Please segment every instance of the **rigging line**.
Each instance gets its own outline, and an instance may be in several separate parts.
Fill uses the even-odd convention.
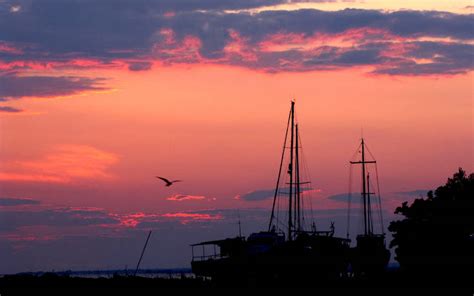
[[[301,199],[303,198],[301,192],[301,183],[300,176],[301,178],[300,169],[300,151],[301,144],[299,132],[299,127],[298,122],[295,126],[296,136],[295,146],[296,168],[296,190],[295,207],[295,211],[297,214],[295,216],[297,224],[297,230],[301,232]],[[304,212],[303,215],[304,217]]]
[[[279,219],[277,218],[275,218],[275,226],[277,230],[277,231],[282,232],[284,231],[281,229],[286,229],[287,225]]]
[[[314,220],[314,214],[313,209],[312,198],[309,198],[310,208],[310,213],[311,221],[313,224]]]
[[[283,221],[280,219],[276,219],[275,217],[275,219],[277,226],[279,225],[283,227],[284,230],[287,226],[285,222],[281,222]],[[281,228],[277,228],[280,230],[281,232]]]
[[[307,165],[306,156],[303,149],[301,149],[301,157],[303,165],[303,170],[307,175],[307,180],[311,182],[312,179]],[[309,197],[310,205],[310,209],[311,221],[313,224],[314,220],[314,216],[312,200],[312,196]],[[300,147],[303,147],[301,137],[300,138]],[[310,187],[310,191],[311,190],[314,188]]]
[[[368,152],[369,154],[372,158],[372,160],[376,161],[375,158],[368,147],[366,143],[365,144],[365,148]]]
[[[372,203],[371,198],[372,200],[371,193],[373,188],[373,184],[369,182],[370,176],[369,172],[367,175],[367,191],[368,189],[367,196],[367,200],[368,218],[368,225],[369,233],[372,234],[373,234],[373,226],[372,207]]]
[[[304,230],[306,227],[306,221],[304,211],[305,213],[304,206],[304,195],[301,200],[302,208],[303,208],[302,213],[302,218],[301,216],[302,224],[302,229]]]
[[[305,193],[302,194],[302,205],[303,209],[302,213],[303,225],[303,229],[306,229],[307,223],[306,225],[307,208],[307,204],[305,200],[305,199],[309,199],[310,203],[310,218],[313,219],[312,212],[312,202],[313,194],[312,190],[313,190],[311,182],[311,179],[309,171],[304,153],[303,148],[301,137],[302,136],[299,136],[299,140],[301,149],[301,161],[303,165],[303,178],[308,181],[306,186],[305,187]]]
[[[350,225],[351,207],[351,202],[352,198],[351,194],[352,186],[352,167],[353,166],[349,165],[349,175],[348,194],[348,204],[347,221],[346,238],[349,238],[350,229]]]
[[[379,207],[379,216],[381,228],[382,234],[386,233],[385,232],[384,223],[383,224],[382,207],[381,198],[379,182],[378,171],[377,164],[375,164],[376,177],[377,187],[377,191]]]
[[[306,216],[307,212],[306,207],[306,203],[305,199],[307,198],[311,198],[311,193],[310,189],[308,190],[307,191],[306,188],[303,191],[303,193],[301,199],[301,203],[302,211],[301,209],[302,221],[302,229],[305,230],[306,228]],[[309,192],[309,194],[305,193],[308,192]]]
[[[349,238],[350,232],[350,225],[351,221],[350,217],[351,217],[352,197],[352,175],[353,171],[352,168],[352,164],[349,163],[349,175],[348,194],[348,204],[347,221],[347,225],[346,234],[347,238]],[[360,143],[350,159],[354,160],[356,155],[361,152],[362,143]]]
[[[277,197],[277,206],[276,215],[277,227],[279,231],[280,229],[278,227],[279,216],[280,210],[280,198]]]
[[[273,203],[272,207],[272,211],[268,228],[268,231],[270,231],[274,215],[275,201],[277,197],[280,180],[281,176],[283,161],[284,161],[285,149],[286,144],[288,135],[289,126],[292,113],[292,110],[290,110],[288,117],[287,125],[286,129],[284,142],[282,151],[283,150],[280,163],[279,171],[277,179],[276,186]]]
[[[288,196],[288,187],[284,188],[281,189],[283,190],[279,190],[278,193],[277,199],[278,209],[277,213],[279,221],[280,221],[281,225],[284,225],[284,229],[280,229],[281,231],[286,233],[287,223],[282,223],[281,220],[283,219],[287,220],[288,217],[286,209],[286,204],[285,204],[287,196]],[[281,180],[282,184],[288,184],[288,174],[283,174],[282,178]],[[284,161],[283,167],[288,167],[288,162]]]
[[[356,150],[353,154],[351,158],[349,159],[353,160],[354,160],[354,159],[358,152],[359,153],[361,150],[362,143],[361,145],[360,143]]]

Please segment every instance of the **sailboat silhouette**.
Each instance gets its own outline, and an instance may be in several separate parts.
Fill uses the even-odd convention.
[[[345,274],[349,263],[349,239],[334,236],[335,228],[333,223],[328,231],[317,231],[313,220],[308,226],[305,217],[306,212],[302,186],[310,186],[310,181],[302,181],[301,156],[301,142],[298,125],[295,114],[295,102],[292,101],[286,129],[284,142],[274,195],[268,229],[264,231],[253,233],[247,238],[241,236],[219,240],[202,242],[192,245],[193,257],[191,264],[193,272],[199,276],[205,276],[224,281],[254,280],[262,283],[270,280],[283,279],[289,282],[321,278],[337,278]],[[286,216],[286,224],[279,216]],[[199,255],[194,249],[198,248],[202,249]],[[282,174],[284,167],[287,167],[286,174]],[[280,203],[288,205],[280,207]],[[284,188],[279,188],[284,184]]]
[[[363,233],[358,235],[356,239],[356,246],[351,249],[351,262],[352,268],[356,276],[364,276],[362,275],[372,276],[381,274],[387,266],[390,258],[390,253],[386,246],[385,241],[380,194],[380,190],[377,190],[380,228],[380,233],[374,232],[374,223],[372,206],[373,206],[372,196],[376,196],[375,192],[371,192],[370,174],[366,165],[376,165],[376,159],[367,160],[366,155],[367,147],[363,137],[358,150],[361,156],[360,160],[350,162],[351,165],[361,165],[362,192],[361,193],[363,217]],[[378,181],[378,172],[376,168],[377,189],[379,188]],[[349,230],[349,222],[348,227]]]

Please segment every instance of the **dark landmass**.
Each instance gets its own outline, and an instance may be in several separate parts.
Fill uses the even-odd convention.
[[[450,295],[474,295],[474,284],[469,272],[463,277],[458,274],[454,277],[446,276],[425,276],[421,274],[413,274],[396,269],[390,269],[374,278],[343,278],[335,280],[320,280],[316,278],[310,282],[306,281],[290,282],[280,279],[270,282],[261,283],[250,280],[243,282],[230,280],[226,282],[218,282],[208,279],[185,275],[165,278],[161,277],[142,277],[115,275],[111,277],[88,278],[52,273],[45,273],[41,275],[24,274],[6,275],[0,278],[0,295],[30,295],[39,293],[48,295],[55,294],[67,295],[74,294],[88,294],[96,292],[117,291],[121,293],[132,293],[132,295],[139,295],[144,291],[152,291],[186,289],[199,290],[252,288],[273,289],[277,288],[308,289],[315,291],[329,291],[345,293],[370,292],[382,295],[407,291],[411,294],[415,292],[427,295],[432,292],[437,293],[444,291]]]

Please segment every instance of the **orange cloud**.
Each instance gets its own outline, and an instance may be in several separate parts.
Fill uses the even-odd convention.
[[[51,176],[40,174],[36,174],[16,173],[0,173],[0,180],[5,181],[10,181],[31,182],[38,182],[59,183],[64,183],[65,181],[66,180],[62,177],[56,176]]]
[[[54,150],[40,159],[24,161],[15,161],[8,163],[4,166],[4,172],[0,173],[0,180],[7,181],[40,182],[67,183],[82,179],[109,179],[114,177],[108,170],[108,168],[118,162],[118,156],[114,154],[97,149],[93,147],[82,145],[62,145],[52,149]]]

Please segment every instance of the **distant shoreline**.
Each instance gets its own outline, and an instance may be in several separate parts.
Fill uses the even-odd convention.
[[[316,291],[351,291],[355,290],[387,292],[392,291],[410,291],[417,290],[426,294],[427,291],[439,292],[441,290],[449,290],[451,295],[457,295],[451,291],[463,291],[463,294],[472,295],[473,289],[471,279],[466,273],[464,277],[456,277],[445,275],[438,277],[416,275],[404,272],[399,269],[388,270],[374,278],[343,278],[330,280],[316,277],[310,281],[294,279],[290,283],[283,278],[270,282],[242,281],[235,277],[224,282],[215,281],[208,278],[197,277],[191,274],[184,273],[187,269],[146,269],[142,270],[145,274],[153,271],[163,275],[167,270],[169,275],[180,275],[175,277],[171,276],[165,277],[125,276],[116,273],[109,277],[84,277],[80,276],[87,271],[48,273],[27,273],[12,275],[5,275],[0,278],[0,294],[5,295],[11,295],[43,290],[49,294],[50,292],[61,293],[96,291],[114,290],[123,291],[182,289],[244,288],[310,288]],[[109,270],[105,271],[94,271],[103,275],[122,270]]]
[[[134,274],[134,269],[101,269],[97,270],[72,270],[54,271],[56,270],[48,271],[33,271],[14,273],[4,274],[0,274],[0,277],[7,276],[19,276],[26,275],[37,276],[41,276],[45,274],[55,274],[59,276],[80,276],[89,277],[89,275],[94,276],[111,276],[115,275],[126,276],[130,276]],[[191,268],[186,268],[155,268],[139,269],[137,272],[137,276],[143,275],[147,275],[147,277],[150,275],[181,275],[183,274],[188,276],[193,275]],[[399,263],[393,262],[388,265],[388,270],[394,271],[399,269]]]
[[[113,276],[115,275],[126,276],[131,276],[135,273],[135,269],[105,269],[103,270],[79,270],[49,271],[22,272],[10,274],[0,274],[0,277],[9,276],[33,276],[37,277],[42,276],[46,274],[54,274],[60,276],[85,277]],[[152,268],[150,269],[139,269],[137,272],[137,276],[144,275],[148,277],[153,275],[157,276],[161,275],[166,276],[178,275],[185,274],[189,276],[192,272],[191,268]]]

